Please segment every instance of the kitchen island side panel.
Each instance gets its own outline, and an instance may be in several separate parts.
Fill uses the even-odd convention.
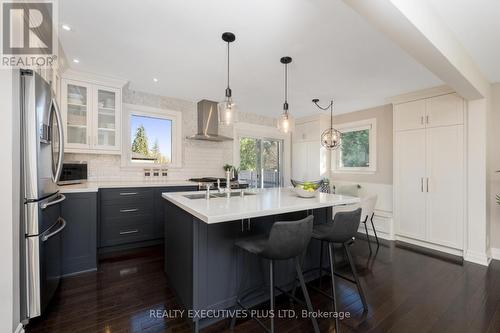
[[[169,202],[165,200],[164,208],[165,212],[164,216],[165,224],[164,232],[165,236],[165,245],[164,268],[169,284],[172,288],[181,304],[187,309],[193,309],[193,267],[194,225],[193,216]]]

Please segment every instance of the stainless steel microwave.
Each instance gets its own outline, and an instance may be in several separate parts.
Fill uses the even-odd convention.
[[[87,180],[88,175],[87,174],[87,162],[70,162],[66,163],[63,163],[62,171],[58,185],[77,184]]]

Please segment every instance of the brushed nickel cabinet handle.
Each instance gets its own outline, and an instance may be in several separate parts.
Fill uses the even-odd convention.
[[[133,230],[124,231],[120,231],[119,234],[121,235],[125,235],[130,234],[137,233],[140,231],[136,229]]]
[[[429,192],[429,179],[427,176],[426,181],[426,192]]]
[[[420,118],[420,122],[423,126],[424,122],[424,118],[422,115]]]
[[[134,212],[138,211],[140,209],[134,208],[132,209],[120,209],[120,211],[121,213]]]
[[[424,192],[424,181],[422,176],[421,179],[421,192]]]
[[[429,124],[429,117],[427,114],[426,119],[426,123]]]
[[[121,195],[119,196],[127,196],[136,195],[139,193],[135,192],[124,192],[119,194]]]

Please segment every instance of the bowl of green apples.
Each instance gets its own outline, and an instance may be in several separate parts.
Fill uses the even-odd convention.
[[[320,184],[314,182],[310,182],[306,181],[307,182],[295,183],[294,186],[294,191],[299,197],[306,198],[310,198],[314,197],[319,193],[320,185]]]

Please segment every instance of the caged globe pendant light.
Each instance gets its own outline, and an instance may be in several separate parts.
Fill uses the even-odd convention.
[[[225,98],[223,102],[218,103],[218,113],[219,123],[222,125],[230,125],[234,124],[237,120],[237,110],[236,105],[232,99],[232,92],[229,85],[229,81],[230,67],[229,68],[230,60],[230,43],[235,42],[235,35],[230,32],[224,32],[222,35],[222,40],[227,43],[227,87],[225,91]]]
[[[312,101],[319,109],[324,110],[330,109],[330,127],[324,131],[321,135],[321,145],[327,149],[334,150],[341,146],[341,133],[333,127],[333,100],[331,100],[329,105],[325,107],[321,107],[318,103],[320,99],[313,99]]]
[[[284,97],[283,112],[278,120],[278,129],[283,133],[287,133],[293,131],[294,127],[294,122],[293,118],[289,115],[289,105],[287,100],[288,86],[288,64],[292,62],[292,58],[287,56],[281,58],[280,61],[284,66]]]

